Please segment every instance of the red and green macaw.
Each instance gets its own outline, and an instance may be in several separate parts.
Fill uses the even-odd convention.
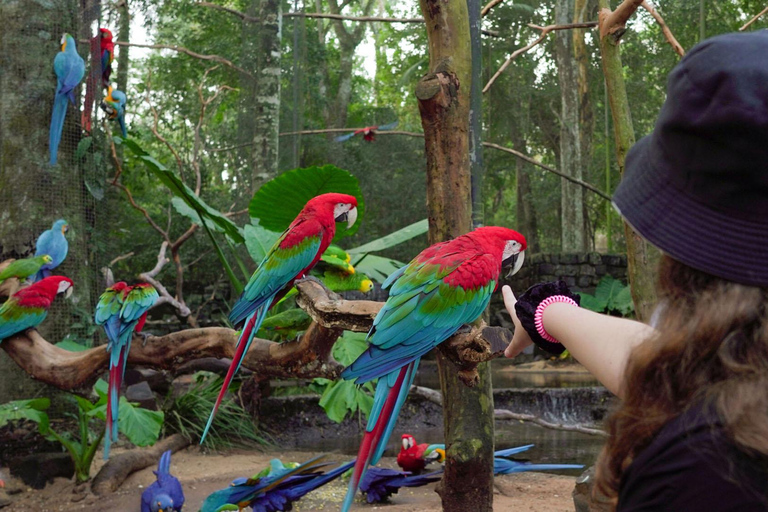
[[[374,401],[342,511],[348,511],[362,477],[369,464],[375,464],[381,457],[416,373],[420,358],[455,333],[464,325],[478,319],[489,303],[492,294],[497,287],[502,268],[511,266],[513,274],[521,267],[527,242],[520,233],[503,227],[481,227],[469,233],[425,249],[407,265],[395,272],[384,282],[383,287],[390,287],[389,297],[375,319],[368,335],[369,348],[341,373],[344,379],[354,379],[358,385],[378,378]]]
[[[370,142],[375,141],[375,136],[378,131],[383,131],[392,130],[398,126],[398,122],[396,120],[395,122],[383,125],[368,126],[344,135],[335,137],[335,142],[343,142],[359,134],[362,134],[365,141]]]
[[[289,291],[295,280],[303,277],[312,269],[335,236],[336,222],[346,221],[351,228],[357,218],[357,201],[355,197],[347,194],[330,193],[317,196],[309,201],[283,234],[277,240],[251,277],[242,294],[230,313],[229,319],[234,326],[243,326],[237,344],[235,354],[200,441],[203,442],[211,425],[216,412],[254,337],[264,320],[269,309]]]
[[[0,341],[13,335],[37,326],[44,320],[53,301],[58,294],[63,294],[67,297],[71,296],[73,283],[69,278],[61,276],[52,276],[43,279],[25,288],[21,289],[11,296],[0,308]]]
[[[103,326],[108,338],[107,350],[110,354],[107,402],[104,459],[108,459],[111,442],[116,441],[118,437],[118,424],[119,392],[122,382],[133,333],[140,333],[145,323],[148,310],[153,306],[159,296],[154,287],[146,282],[129,287],[125,282],[119,282],[108,288],[100,297],[96,307],[95,316],[96,323]]]
[[[75,105],[75,99],[74,90],[83,78],[85,70],[85,65],[84,61],[77,52],[75,40],[71,35],[65,33],[61,40],[61,50],[54,59],[54,70],[57,77],[57,85],[52,114],[49,138],[50,165],[55,165],[57,161],[57,154],[66,114],[68,101]]]
[[[418,474],[425,469],[427,465],[433,462],[442,463],[445,459],[445,444],[435,444],[429,445],[425,443],[417,444],[414,436],[407,434],[402,434],[402,446],[397,458],[397,463],[403,470],[414,474]]]
[[[125,107],[127,99],[125,93],[109,86],[107,96],[103,99],[102,107],[111,121],[116,119],[121,129],[122,137],[127,138],[127,133],[125,121]]]
[[[105,88],[109,87],[112,68],[111,65],[114,59],[114,47],[113,36],[110,30],[104,28],[100,28],[99,33],[90,40],[91,67],[86,84],[86,93],[81,120],[82,127],[86,132],[90,133],[92,128],[92,112],[96,89],[100,84]]]

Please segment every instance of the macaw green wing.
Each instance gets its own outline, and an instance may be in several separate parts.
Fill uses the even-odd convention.
[[[15,298],[11,297],[0,308],[0,340],[7,338],[15,334],[38,325],[47,317],[47,311],[43,308],[24,307],[20,306]]]
[[[289,231],[285,231],[274,244],[252,276],[245,288],[240,298],[233,308],[229,318],[233,325],[240,325],[250,314],[267,301],[271,301],[277,293],[290,283],[305,269],[314,261],[321,246],[321,235],[307,237],[297,244],[288,248],[279,247]]]
[[[111,343],[116,343],[118,339],[120,323],[120,312],[123,302],[123,297],[122,290],[116,290],[110,286],[99,298],[95,311],[95,324],[104,326],[108,338]]]
[[[492,256],[483,254],[475,256],[469,261],[456,258],[456,263],[451,265],[438,265],[433,263],[412,261],[409,265],[397,272],[400,276],[391,286],[389,298],[376,317],[367,339],[371,346],[342,373],[343,378],[355,378],[357,383],[362,383],[387,374],[417,359],[456,332],[462,325],[476,320],[487,306],[497,282],[493,279],[487,279],[484,283],[471,288],[451,283],[462,265],[493,265]]]
[[[130,339],[137,324],[143,315],[152,307],[159,297],[157,292],[154,287],[143,282],[142,284],[133,286],[124,299],[120,312],[120,329],[119,336]]]

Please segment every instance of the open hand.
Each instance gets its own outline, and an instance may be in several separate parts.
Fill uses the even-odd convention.
[[[515,328],[513,338],[505,351],[505,356],[509,358],[514,358],[528,346],[533,343],[526,330],[522,327],[515,310],[515,305],[517,301],[510,287],[506,285],[502,287],[502,293],[506,309],[509,313],[513,321]]]

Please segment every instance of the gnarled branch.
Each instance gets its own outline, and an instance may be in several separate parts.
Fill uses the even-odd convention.
[[[677,54],[682,58],[685,54],[684,49],[676,39],[667,25],[656,9],[645,0],[642,0],[641,6],[649,12],[659,25],[667,41],[672,47]]]
[[[330,291],[314,278],[308,278],[298,283],[298,302],[315,320],[298,340],[279,343],[255,337],[241,365],[251,370],[261,377],[307,378],[322,377],[333,379],[339,376],[342,367],[332,358],[331,349],[343,330],[367,331],[383,303],[371,301],[347,301]],[[103,346],[74,353],[50,344],[34,328],[1,341],[0,345],[17,364],[34,378],[61,389],[80,391],[88,390],[107,366],[108,354]],[[232,358],[235,352],[237,331],[224,327],[189,329],[158,337],[149,336],[145,345],[140,336],[135,336],[128,357],[128,363],[175,372],[187,362],[206,357]],[[455,335],[439,346],[457,366],[463,381],[470,385],[476,380],[476,365],[501,355],[512,333],[497,327],[488,327],[481,323],[467,332]]]
[[[766,13],[768,12],[768,7],[766,7],[766,8],[752,18],[746,23],[741,27],[740,26],[739,31],[744,31]]]
[[[599,25],[600,37],[602,38],[609,34],[613,37],[615,41],[619,40],[626,30],[626,23],[630,17],[634,14],[644,0],[624,0],[615,10],[605,9],[601,9],[599,13]]]

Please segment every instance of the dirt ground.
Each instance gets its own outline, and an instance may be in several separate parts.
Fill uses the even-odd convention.
[[[252,475],[267,466],[271,458],[278,457],[285,461],[304,461],[317,454],[302,452],[261,452],[238,450],[216,454],[203,454],[197,447],[192,447],[172,455],[172,471],[182,483],[186,498],[184,510],[197,511],[208,494],[227,485],[236,477]],[[39,512],[81,510],[85,509],[120,512],[138,512],[140,508],[140,496],[143,489],[154,481],[153,468],[147,468],[130,476],[118,491],[109,496],[99,497],[90,494],[86,486],[76,487],[70,480],[58,479],[40,491],[23,488],[17,493],[9,496],[12,504],[1,511],[32,511]],[[494,511],[537,512],[566,512],[575,510],[571,496],[576,477],[531,472],[497,477],[494,501]],[[434,491],[434,484],[422,488],[401,490],[389,504],[373,506],[359,501],[352,510],[364,511],[379,510],[389,512],[429,512],[441,510],[439,497]],[[304,497],[294,505],[293,511],[337,510],[344,496],[346,484],[338,480]],[[19,489],[21,483],[10,478],[7,482],[8,490]],[[395,467],[394,459],[382,459],[382,466]],[[92,475],[97,472],[101,463],[100,459],[93,464]],[[339,462],[345,462],[348,457],[339,455]]]

